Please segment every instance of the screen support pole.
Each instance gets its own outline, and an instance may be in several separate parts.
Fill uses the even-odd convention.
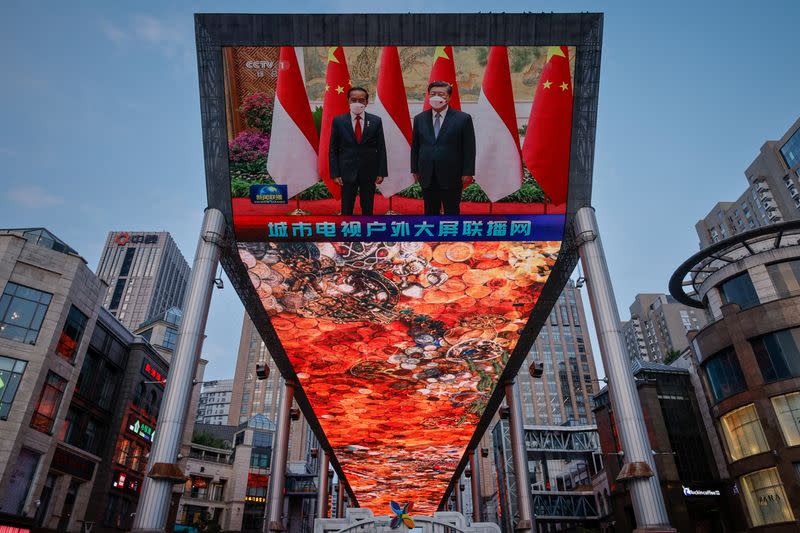
[[[460,477],[454,491],[455,493],[455,507],[457,512],[463,514],[463,495],[461,491],[461,480]]]
[[[320,460],[319,483],[317,498],[317,518],[323,519],[327,518],[327,514],[329,471],[329,454],[324,450],[320,450]]]
[[[517,491],[517,497],[519,520],[514,531],[535,531],[532,508],[531,487],[529,480],[527,454],[524,436],[524,431],[518,385],[515,379],[506,383],[505,388],[506,402],[509,409],[509,421],[510,441]]]
[[[469,461],[470,464],[471,480],[472,516],[472,520],[476,523],[481,522],[480,497],[480,487],[479,470],[477,467],[477,462],[476,458],[477,450],[473,450],[470,454]]]
[[[287,463],[289,438],[291,427],[291,412],[296,384],[290,380],[283,380],[283,392],[279,409],[277,416],[276,431],[273,443],[273,453],[270,467],[269,494],[267,514],[264,531],[286,531],[282,519],[284,503],[284,493],[286,481],[286,467]]]
[[[594,209],[590,207],[583,207],[577,211],[574,224],[575,238],[584,272],[603,363],[609,383],[608,388],[622,447],[625,463],[616,481],[626,482],[629,488],[637,525],[635,532],[676,531],[669,526],[669,520],[655,467],[641,406],[630,367],[623,336],[621,332],[619,314],[603,247],[601,242]]]
[[[216,270],[218,265],[225,232],[225,219],[221,211],[213,208],[206,208],[184,304],[185,312],[181,322],[177,343],[170,366],[161,408],[158,419],[158,426],[148,464],[148,474],[144,481],[131,531],[140,533],[165,531],[170,505],[173,485],[184,482],[184,474],[178,465],[181,441],[193,387],[193,382],[205,332]]]
[[[344,484],[342,478],[339,478],[338,482],[337,499],[337,507],[336,518],[345,518],[345,508],[344,510],[345,502],[345,491]]]

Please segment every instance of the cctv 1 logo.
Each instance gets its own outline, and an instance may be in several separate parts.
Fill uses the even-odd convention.
[[[288,204],[288,186],[285,184],[259,184],[250,186],[250,195],[251,203],[256,204]]]

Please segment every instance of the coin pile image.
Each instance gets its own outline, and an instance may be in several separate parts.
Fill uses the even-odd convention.
[[[392,499],[415,502],[415,511],[425,514],[435,511],[523,329],[555,262],[561,242],[545,242],[241,243],[238,250],[254,287],[361,507],[382,515]]]

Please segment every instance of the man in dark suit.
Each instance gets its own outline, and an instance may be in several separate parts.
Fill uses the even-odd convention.
[[[351,87],[347,93],[351,112],[335,117],[332,122],[329,152],[330,174],[333,180],[342,187],[341,210],[343,215],[352,215],[356,199],[358,195],[363,215],[372,215],[376,190],[376,185],[380,185],[387,174],[387,157],[381,118],[365,112],[365,108],[368,103],[368,92],[363,87]]]
[[[415,181],[419,182],[422,188],[424,203],[424,211],[426,215],[438,215],[443,210],[445,215],[460,214],[461,189],[473,181],[476,154],[474,129],[471,115],[448,107],[449,100],[452,93],[452,87],[448,82],[434,81],[428,87],[429,101],[432,107],[414,117],[411,152],[411,171]]]

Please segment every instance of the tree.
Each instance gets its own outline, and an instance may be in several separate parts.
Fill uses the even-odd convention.
[[[193,443],[205,446],[223,449],[228,449],[231,447],[224,440],[205,432],[197,432],[197,431],[193,433],[192,439],[192,443]]]
[[[681,351],[677,350],[671,350],[666,353],[666,355],[664,359],[664,363],[668,365],[670,364],[679,358],[682,353]]]

